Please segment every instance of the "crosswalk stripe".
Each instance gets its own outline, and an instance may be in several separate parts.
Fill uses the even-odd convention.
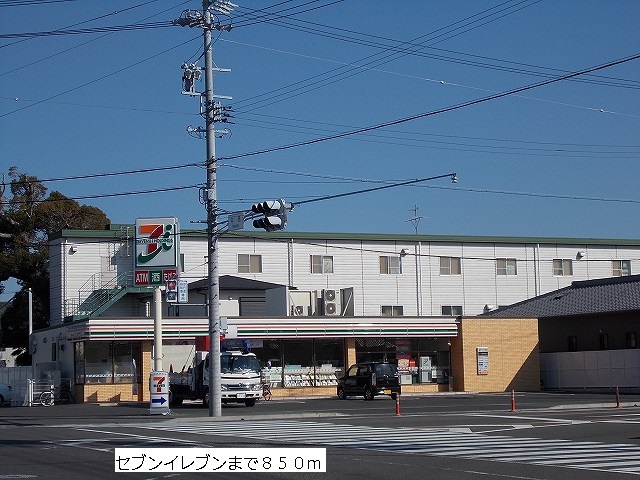
[[[543,439],[527,437],[512,437],[505,435],[491,435],[463,429],[435,429],[371,427],[304,421],[283,421],[265,420],[249,422],[228,422],[181,424],[144,424],[142,428],[197,434],[256,438],[290,443],[317,444],[339,447],[346,446],[362,449],[466,458],[491,461],[532,464],[624,473],[640,475],[640,446],[633,444],[609,444],[587,441],[572,441],[564,439]]]

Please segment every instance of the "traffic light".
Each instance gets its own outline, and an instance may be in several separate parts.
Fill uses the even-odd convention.
[[[253,220],[253,224],[254,228],[261,228],[267,231],[273,231],[285,229],[287,222],[287,206],[284,200],[280,199],[278,200],[265,201],[252,206],[251,211],[257,213],[265,215],[261,218]]]
[[[167,303],[178,303],[178,279],[171,279],[166,282],[165,298]]]

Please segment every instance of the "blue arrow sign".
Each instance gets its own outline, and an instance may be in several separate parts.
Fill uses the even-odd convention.
[[[161,405],[163,405],[167,400],[163,397],[159,397],[161,398],[153,398],[151,399],[151,403],[154,404],[158,403]]]

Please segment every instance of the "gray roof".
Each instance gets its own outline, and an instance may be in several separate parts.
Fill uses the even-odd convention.
[[[221,290],[267,290],[284,286],[279,284],[249,279],[228,275],[223,275],[219,277],[220,287]],[[189,289],[204,289],[208,288],[208,279],[202,279],[189,284]]]
[[[593,314],[616,313],[634,311],[640,311],[640,275],[617,277],[573,282],[570,286],[508,306],[485,313],[481,316],[520,318],[518,317],[534,317],[541,318],[575,316],[580,316]]]

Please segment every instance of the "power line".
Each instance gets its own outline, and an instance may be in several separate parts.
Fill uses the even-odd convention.
[[[185,45],[199,38],[200,37],[196,37],[169,48],[165,50],[139,61],[133,63],[103,76],[76,86],[33,103],[11,111],[6,113],[0,114],[0,119],[26,109],[46,102],[72,92],[93,84],[127,70],[143,63],[153,58],[155,58]]]
[[[256,151],[219,158],[219,160],[226,160],[246,157],[310,145],[336,139],[343,138],[413,121],[418,119],[449,112],[494,100],[525,91],[537,88],[573,78],[588,73],[608,68],[628,62],[640,58],[640,54],[636,54],[625,58],[616,60],[610,62],[532,84],[454,105],[379,124],[361,128],[354,130],[296,143],[277,147],[273,147]]]
[[[84,34],[90,34],[110,32],[116,32],[164,28],[170,27],[174,26],[168,21],[143,24],[135,24],[115,26],[96,27],[77,29],[67,29],[47,31],[18,33],[0,34],[0,39],[27,38],[31,38],[53,36],[62,36]]]
[[[44,179],[38,179],[31,181],[27,180],[23,181],[16,180],[9,183],[17,185],[25,184],[54,182],[72,180],[80,180],[106,177],[127,175],[131,174],[150,173],[162,171],[168,171],[186,168],[189,167],[203,167],[204,163],[188,163],[179,165],[141,169],[113,172],[79,175],[74,176],[56,177]]]
[[[65,3],[77,1],[78,0],[0,0],[0,8],[12,7],[21,6],[34,6],[55,3]]]
[[[510,2],[510,0],[495,7],[490,8],[430,33],[418,37],[408,42],[393,40],[393,44],[399,44],[400,46],[381,44],[364,44],[383,49],[383,51],[372,54],[343,66],[338,67],[323,73],[257,96],[252,98],[259,98],[277,92],[281,92],[275,98],[284,96],[288,99],[292,97],[291,92],[298,91],[300,95],[338,81],[352,76],[365,70],[371,70],[373,67],[416,52],[413,42],[469,21],[473,23],[477,21],[473,19],[486,13],[490,16],[489,12]],[[271,99],[272,97],[264,100],[257,101],[249,105],[254,105]],[[425,42],[415,47],[424,49]],[[350,37],[350,43],[359,43]],[[341,39],[334,36],[329,37],[333,39]],[[344,72],[340,73],[344,68],[349,68]],[[386,53],[388,54],[381,58],[377,58]],[[330,76],[327,81],[322,78]],[[314,33],[313,31],[309,32],[302,30],[308,33]]]

